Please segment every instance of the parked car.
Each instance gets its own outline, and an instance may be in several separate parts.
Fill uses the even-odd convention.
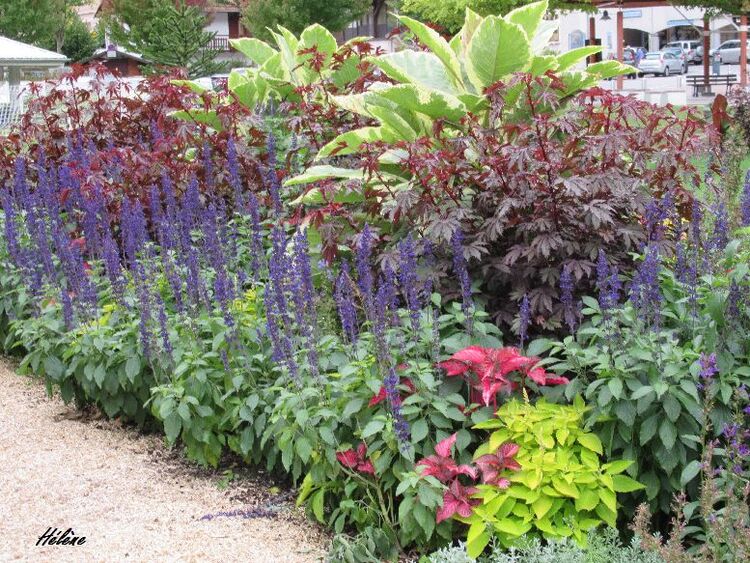
[[[672,74],[679,74],[683,72],[684,68],[684,61],[670,51],[661,51],[659,52],[648,52],[639,65],[639,71],[643,74],[650,74],[668,76]]]
[[[700,41],[684,40],[680,40],[678,41],[673,41],[666,44],[662,50],[670,48],[680,48],[685,52],[687,63],[698,63],[702,62],[703,48]]]
[[[716,53],[719,54],[721,62],[727,64],[738,64],[740,60],[740,40],[729,40],[721,44],[718,48],[711,51],[709,55],[713,58]],[[750,62],[750,39],[747,44],[747,61]]]
[[[686,74],[688,71],[688,67],[689,61],[687,53],[683,49],[679,47],[666,47],[661,50],[663,52],[669,52],[673,54],[683,62],[681,74]]]

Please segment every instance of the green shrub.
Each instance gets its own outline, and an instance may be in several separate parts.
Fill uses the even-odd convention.
[[[469,526],[467,545],[469,555],[479,555],[493,536],[501,545],[510,546],[523,536],[556,539],[571,537],[580,544],[585,544],[587,531],[603,523],[615,527],[617,515],[617,493],[641,489],[642,485],[622,473],[633,461],[618,461],[602,464],[599,457],[603,454],[602,444],[596,435],[584,430],[583,421],[586,408],[581,398],[577,396],[573,406],[551,404],[542,399],[533,404],[516,400],[507,402],[498,409],[496,417],[476,425],[477,429],[494,430],[487,441],[476,450],[475,457],[494,452],[504,443],[514,443],[520,446],[516,459],[522,470],[507,475],[511,485],[504,489],[489,485],[479,485],[477,496],[481,501],[470,518],[463,519]]]

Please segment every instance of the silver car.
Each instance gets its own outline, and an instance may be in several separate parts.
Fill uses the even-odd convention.
[[[685,52],[687,63],[700,63],[702,60],[702,56],[703,48],[700,41],[690,40],[680,40],[676,41],[673,41],[666,44],[663,49],[680,48]]]
[[[716,49],[711,51],[710,55],[713,58],[715,54],[719,54],[722,63],[739,64],[740,56],[740,40],[730,40],[724,42]],[[748,41],[747,58],[748,62],[750,62],[750,41]]]
[[[683,71],[683,60],[670,51],[665,51],[661,52],[648,52],[640,62],[638,68],[642,74],[650,74],[668,76],[672,74],[681,74]]]

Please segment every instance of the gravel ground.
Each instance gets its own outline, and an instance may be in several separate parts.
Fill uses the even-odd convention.
[[[56,398],[48,399],[42,384],[14,374],[8,362],[0,364],[0,561],[150,561],[191,561],[308,562],[321,561],[325,551],[326,536],[293,505],[290,494],[269,489],[268,480],[257,474],[233,480],[226,488],[220,490],[221,473],[198,469],[182,461],[178,453],[168,451],[159,436],[145,435],[94,415],[82,416]],[[75,535],[87,537],[84,545],[35,546],[38,538],[50,527],[63,531],[72,528]],[[218,512],[253,510],[262,516],[253,518],[217,516]]]

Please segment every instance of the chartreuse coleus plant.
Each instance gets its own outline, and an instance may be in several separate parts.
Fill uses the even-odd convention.
[[[465,23],[460,32],[449,41],[425,24],[405,16],[398,16],[401,22],[412,31],[424,48],[420,51],[404,50],[369,58],[394,84],[374,83],[366,92],[345,96],[333,96],[331,101],[345,110],[371,118],[377,124],[342,133],[318,153],[318,158],[356,153],[364,143],[410,141],[423,137],[431,137],[436,122],[460,132],[463,126],[462,119],[470,113],[481,116],[486,123],[491,117],[487,95],[494,85],[507,81],[518,73],[526,73],[548,84],[553,80],[546,73],[554,73],[557,86],[561,87],[561,99],[597,84],[599,80],[631,72],[631,68],[617,61],[607,61],[590,65],[584,70],[577,70],[576,65],[587,57],[600,51],[600,47],[588,46],[557,55],[548,52],[548,44],[557,27],[557,22],[543,19],[549,2],[543,0],[516,9],[503,16],[481,17],[467,8]],[[351,171],[323,165],[313,167],[304,174],[290,180],[289,185],[311,182],[326,177],[351,178]],[[514,106],[522,90],[522,84],[517,84],[506,97],[506,107]],[[386,162],[393,161],[394,155],[387,153],[381,158]]]
[[[474,455],[477,464],[488,455],[500,453],[511,444],[516,445],[514,465],[505,477],[506,481],[494,480],[493,484],[478,484],[472,498],[472,513],[469,517],[453,516],[468,525],[467,549],[470,556],[477,557],[494,536],[502,545],[510,546],[522,536],[555,539],[571,537],[581,545],[585,544],[588,530],[604,523],[614,528],[617,517],[617,493],[642,489],[643,485],[622,473],[633,463],[625,459],[602,464],[602,444],[596,435],[583,429],[583,420],[587,407],[579,396],[572,405],[556,405],[541,399],[532,405],[529,401],[512,400],[500,406],[495,417],[475,425],[476,429],[493,430],[488,441],[479,446]]]

